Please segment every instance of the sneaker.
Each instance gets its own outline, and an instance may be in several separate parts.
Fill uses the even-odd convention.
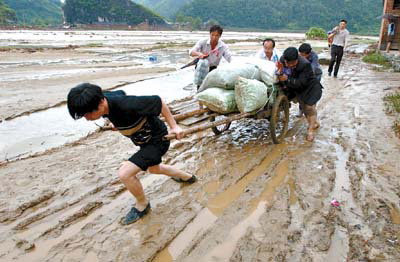
[[[185,183],[192,184],[196,182],[197,181],[197,177],[195,175],[191,175],[193,176],[187,180],[184,180],[180,178],[171,177],[173,180],[179,183]]]
[[[151,209],[151,208],[150,201],[143,211],[140,211],[136,208],[134,206],[122,220],[121,222],[123,225],[127,225],[135,222],[147,214],[148,214]]]
[[[337,78],[339,76],[335,75],[334,74],[334,78]]]
[[[331,76],[333,74],[330,72],[328,72],[328,76]]]

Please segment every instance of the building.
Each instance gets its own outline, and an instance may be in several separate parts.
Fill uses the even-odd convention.
[[[383,17],[394,17],[394,21],[396,26],[395,37],[395,38],[390,48],[392,50],[400,50],[400,0],[383,0]],[[386,48],[387,41],[388,25],[389,24],[388,19],[384,18],[382,20],[379,40],[379,44],[380,50],[385,50]]]

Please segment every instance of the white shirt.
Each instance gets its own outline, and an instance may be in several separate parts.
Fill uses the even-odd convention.
[[[228,47],[223,41],[219,40],[215,49],[211,51],[211,48],[210,39],[202,39],[204,40],[199,40],[193,48],[189,51],[189,56],[193,51],[198,52],[200,52],[204,54],[210,54],[207,58],[208,62],[209,62],[209,66],[218,66],[222,57],[224,57],[230,63],[232,59],[232,55]]]
[[[342,30],[338,30],[338,31],[335,35],[333,39],[333,43],[332,44],[337,46],[341,46],[345,48],[346,48],[347,45],[349,41],[350,35],[349,31],[346,29]]]
[[[264,48],[260,49],[255,56],[258,58],[271,61],[276,63],[277,62],[278,62],[281,56],[281,53],[275,48],[274,47],[273,52],[270,60],[265,53]]]

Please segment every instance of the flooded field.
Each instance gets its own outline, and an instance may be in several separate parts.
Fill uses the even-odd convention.
[[[283,144],[276,145],[271,142],[268,121],[247,119],[234,122],[228,131],[216,137],[209,129],[174,142],[163,160],[196,175],[200,181],[186,187],[162,175],[141,174],[140,178],[152,205],[152,212],[142,220],[132,225],[122,226],[119,222],[135,202],[116,176],[120,164],[138,149],[127,139],[112,131],[98,131],[103,122],[71,121],[65,106],[66,95],[71,87],[82,82],[96,83],[107,89],[122,89],[131,95],[158,94],[169,103],[194,94],[192,84],[193,68],[178,70],[182,65],[190,61],[187,52],[191,44],[208,33],[158,32],[0,31],[0,120],[0,261],[304,261],[400,261],[400,140],[393,134],[391,117],[385,114],[382,98],[388,91],[400,88],[400,74],[374,71],[360,60],[360,55],[345,54],[338,79],[328,77],[324,67],[324,95],[317,108],[321,125],[312,144],[305,140],[307,125],[305,119],[295,117],[297,105],[292,105],[289,132]],[[224,33],[223,38],[230,40],[236,59],[251,55],[261,47],[258,39],[268,36],[276,37],[278,49],[299,45],[304,40],[302,34]],[[356,49],[375,39],[355,38]],[[311,45],[326,53],[325,42],[312,41]],[[338,206],[331,205],[331,200],[338,200]],[[156,61],[150,61],[149,56],[157,57]]]

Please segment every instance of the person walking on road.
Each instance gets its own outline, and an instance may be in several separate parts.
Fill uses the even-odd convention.
[[[327,37],[333,38],[331,49],[331,59],[329,65],[328,71],[328,75],[331,76],[333,71],[333,76],[336,77],[338,76],[338,73],[343,54],[349,42],[350,34],[348,30],[346,29],[347,25],[347,21],[343,19],[339,22],[339,27],[332,30],[331,34]]]

